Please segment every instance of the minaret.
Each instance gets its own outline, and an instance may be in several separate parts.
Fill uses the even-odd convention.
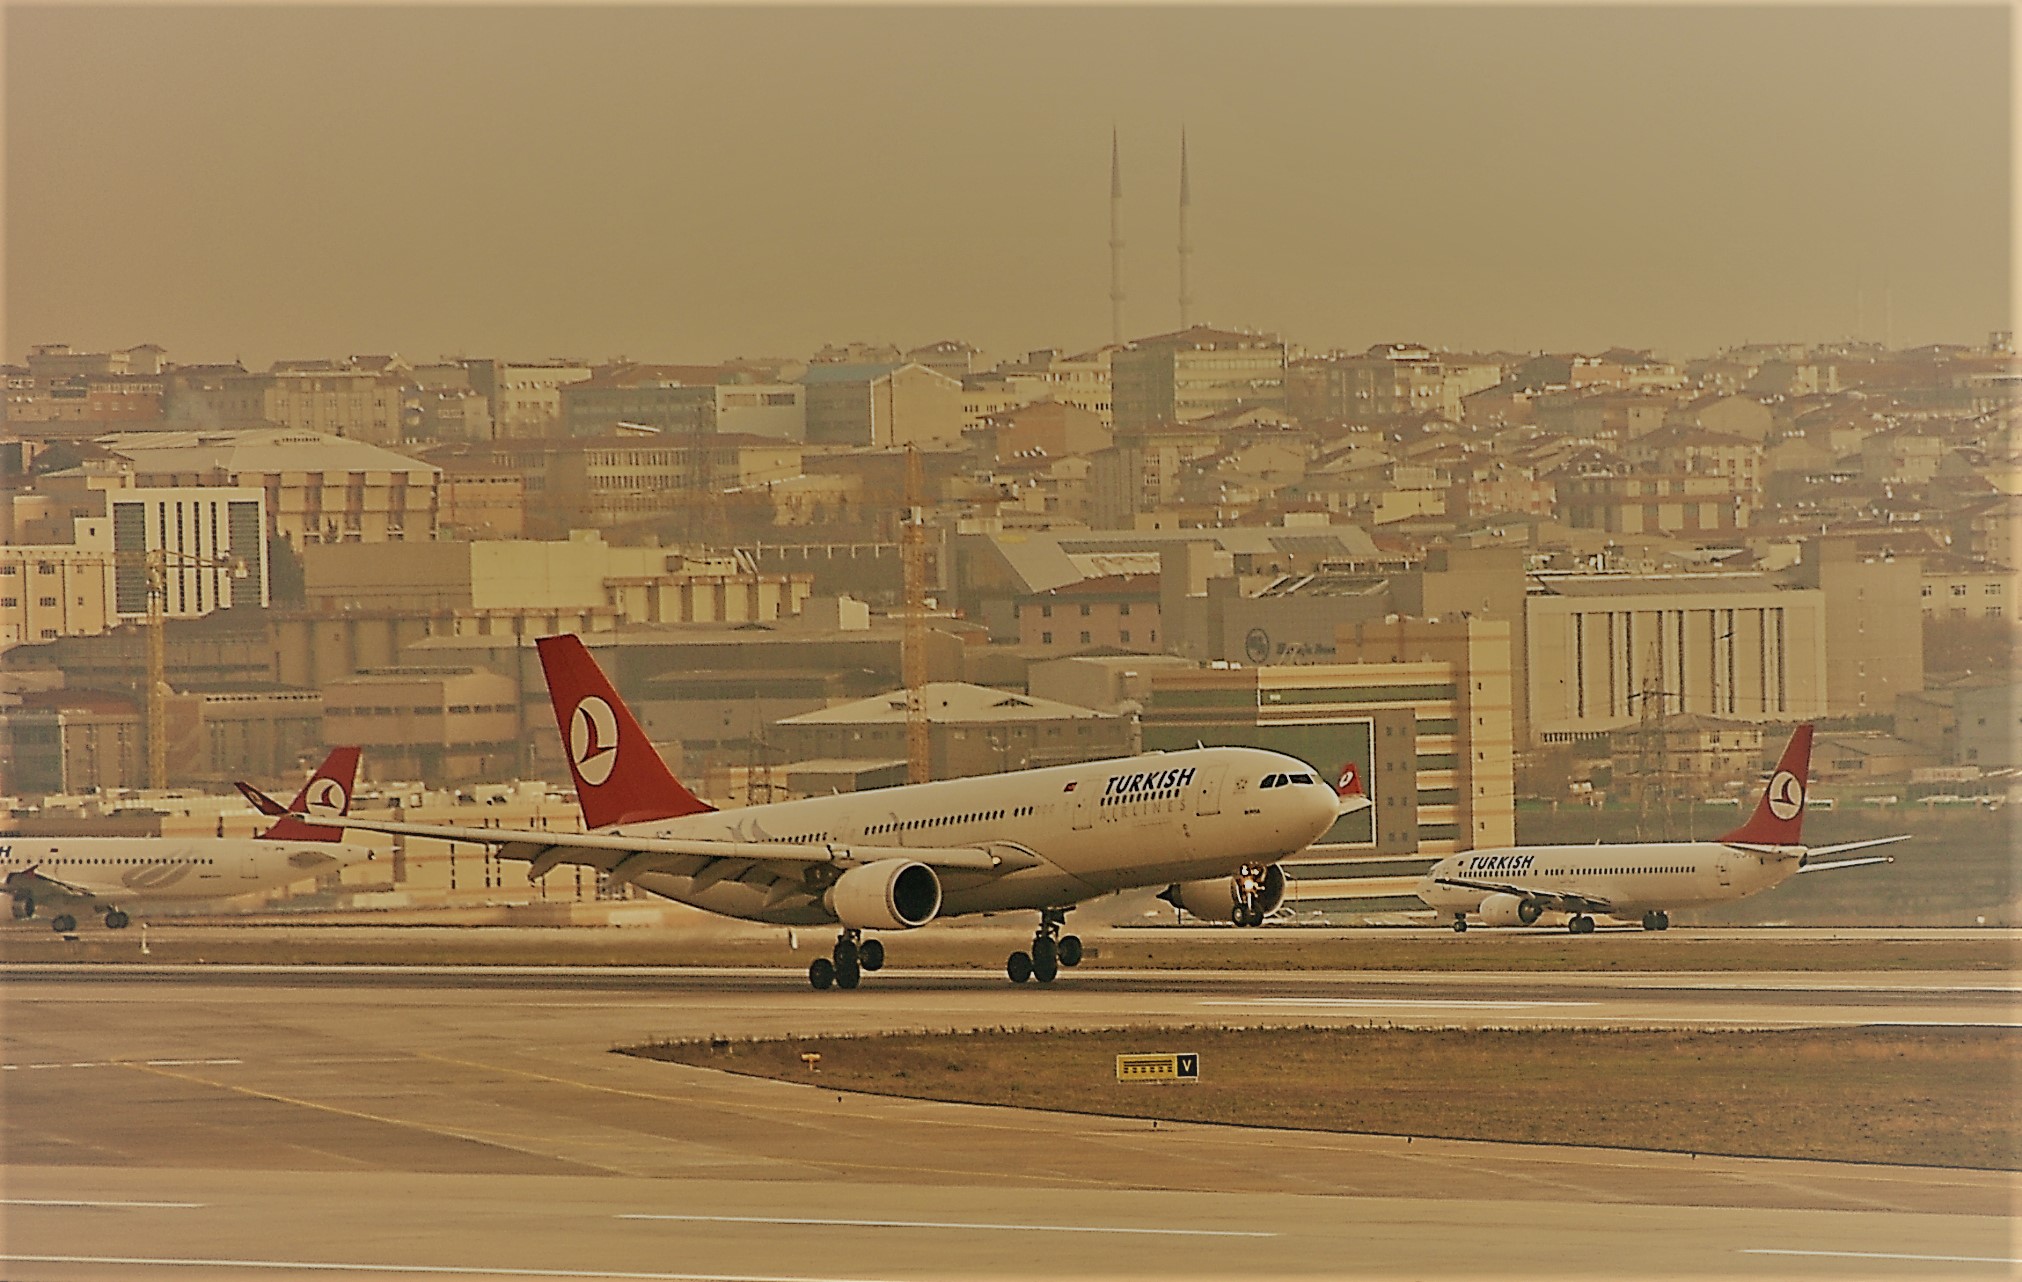
[[[1122,269],[1122,252],[1124,245],[1121,235],[1122,192],[1119,149],[1116,131],[1113,126],[1110,207],[1110,289],[1112,344],[1123,344],[1123,323],[1122,310],[1124,299]]]
[[[1188,168],[1186,133],[1183,125],[1181,137],[1180,159],[1178,243],[1179,277],[1179,314],[1181,331],[1189,328],[1192,299],[1189,273],[1191,249],[1189,234],[1190,190]]]

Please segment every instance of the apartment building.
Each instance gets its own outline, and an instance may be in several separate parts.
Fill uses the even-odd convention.
[[[960,443],[963,420],[963,381],[916,362],[893,364],[814,364],[802,376],[805,400],[806,438],[808,444],[887,447],[913,445],[925,448],[953,449]]]
[[[561,388],[590,379],[594,371],[585,363],[563,360],[527,363],[485,359],[465,362],[472,388],[486,396],[496,440],[551,437],[565,434]]]
[[[1255,408],[1285,410],[1287,348],[1276,335],[1244,333],[1197,326],[1185,330],[1136,340],[1110,355],[1115,428],[1121,433],[1159,423],[1182,424],[1232,410]]]

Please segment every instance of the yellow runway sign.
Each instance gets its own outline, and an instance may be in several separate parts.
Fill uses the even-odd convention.
[[[1198,1081],[1200,1076],[1200,1056],[1196,1053],[1147,1053],[1143,1054],[1124,1054],[1116,1056],[1116,1074],[1118,1082]]]

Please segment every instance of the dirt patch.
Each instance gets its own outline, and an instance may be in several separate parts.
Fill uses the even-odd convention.
[[[838,1089],[946,1101],[1181,1121],[1466,1139],[1613,1146],[1715,1154],[2022,1170],[2015,1089],[2022,1080],[2022,1031],[1883,1028],[1749,1032],[1276,1028],[1064,1032],[982,1031],[955,1034],[668,1043],[631,1048],[623,1053]],[[1200,1081],[1194,1084],[1118,1083],[1114,1063],[1118,1054],[1169,1051],[1200,1055]]]

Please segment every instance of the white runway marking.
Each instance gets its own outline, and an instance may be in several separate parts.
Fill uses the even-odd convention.
[[[0,1198],[0,1205],[57,1207],[196,1209],[205,1207],[209,1204],[184,1202],[39,1199],[15,1198]]]
[[[568,1279],[615,1279],[621,1282],[889,1282],[884,1279],[855,1279],[826,1275],[723,1274],[432,1265],[410,1264],[372,1264],[343,1262],[64,1255],[0,1254],[0,1262],[74,1264],[133,1267],[307,1271],[393,1275],[510,1277]]]
[[[1988,1257],[1930,1254],[1891,1253],[1817,1250],[1756,1248],[1741,1250],[1743,1254],[1874,1260],[2008,1264],[2022,1264],[2022,1257]]]
[[[799,1226],[933,1229],[938,1230],[1002,1230],[1006,1231],[1256,1238],[1277,1237],[1274,1232],[1106,1226],[1076,1226],[974,1222],[946,1222],[703,1215],[632,1213],[613,1216],[622,1220],[666,1221]]]
[[[1597,1002],[1576,1000],[1461,999],[1315,998],[1278,998],[1230,999],[1201,999],[1202,1006],[1240,1006],[1315,1007],[1335,1009],[1350,1009],[1370,1007],[1498,1009],[1516,1009],[1594,1006]]]
[[[151,1068],[193,1068],[197,1066],[215,1066],[219,1064],[245,1064],[245,1060],[84,1060],[78,1064],[0,1064],[0,1072],[15,1072],[24,1068],[132,1068],[137,1064]]]

